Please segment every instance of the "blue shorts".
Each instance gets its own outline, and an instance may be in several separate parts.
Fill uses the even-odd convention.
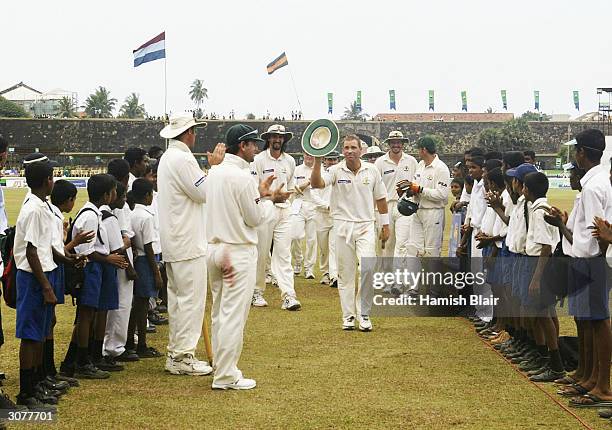
[[[51,330],[54,311],[54,305],[45,304],[41,286],[32,273],[21,270],[17,270],[16,277],[16,338],[42,342],[49,335]],[[53,287],[55,282],[55,271],[44,273]]]
[[[119,301],[119,290],[117,272],[117,267],[107,263],[102,263],[102,284],[97,309],[101,311],[115,310],[118,309]]]
[[[52,286],[53,286],[55,295],[57,299],[57,304],[65,304],[65,284],[64,265],[60,263],[57,268],[53,271],[54,275],[54,279],[55,281]]]
[[[521,270],[524,264],[523,260],[525,255],[518,253],[514,254],[513,262],[511,270],[511,282],[512,296],[520,298],[521,284]]]
[[[506,245],[504,240],[499,256],[500,255],[499,261],[501,282],[504,286],[511,287],[512,285],[512,273],[515,257],[517,255],[510,251]]]
[[[155,283],[154,275],[148,263],[146,256],[137,256],[134,262],[134,267],[139,277],[134,282],[134,295],[138,297],[146,298],[159,296]],[[159,261],[159,256],[156,256],[156,261]]]
[[[609,305],[609,294],[612,281],[608,277],[608,269],[605,257],[599,257],[589,258],[572,258],[570,263],[568,287],[568,313],[580,320],[592,320],[596,321],[610,318]]]
[[[84,279],[83,284],[78,293],[77,301],[77,305],[81,305],[91,307],[98,310],[102,285],[103,271],[102,263],[92,261],[88,261],[83,270],[84,272]]]

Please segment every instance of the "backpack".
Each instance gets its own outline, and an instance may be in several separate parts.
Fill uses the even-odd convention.
[[[13,250],[15,234],[15,226],[6,229],[4,233],[0,238],[0,250],[4,267],[4,271],[1,275],[2,287],[2,295],[4,295],[4,299],[7,306],[14,309],[16,308],[16,276],[17,270],[13,254]]]
[[[74,298],[78,296],[79,291],[83,284],[84,280],[84,268],[71,265],[65,265],[64,269],[65,285],[65,294],[69,294]],[[72,234],[74,225],[79,217],[84,213],[88,211],[96,212],[91,208],[83,208],[77,215],[73,221],[71,218],[65,244],[67,244],[72,240]],[[103,243],[98,224],[97,233],[97,237],[100,242]]]

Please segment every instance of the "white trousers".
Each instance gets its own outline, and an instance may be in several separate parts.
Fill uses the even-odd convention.
[[[196,347],[201,335],[205,306],[207,286],[207,272],[206,257],[202,256],[193,259],[175,262],[166,262],[166,268],[168,280],[167,292],[168,298],[169,338],[167,350],[171,358],[179,360],[188,354],[195,355]]]
[[[125,350],[130,314],[132,306],[133,292],[133,282],[127,278],[126,271],[119,269],[117,273],[119,292],[118,309],[107,312],[107,316],[103,350],[105,355],[115,357],[121,355]]]
[[[333,225],[336,230],[336,247],[338,267],[338,287],[343,319],[351,316],[359,318],[363,315],[369,315],[372,304],[374,290],[371,275],[376,259],[375,248],[376,234],[373,222],[364,222],[356,223],[336,220]],[[359,263],[362,268],[356,283],[356,274]],[[366,274],[363,278],[361,273]]]
[[[480,230],[475,227],[472,232],[471,247],[470,269],[472,273],[484,272],[484,268],[482,250],[477,248],[478,242],[475,238],[476,234],[478,234]],[[482,320],[487,322],[492,320],[493,314],[493,305],[474,305],[476,315]],[[481,284],[473,283],[473,293],[476,295],[480,295],[483,297],[489,297],[492,293],[491,285],[487,283]]]
[[[215,371],[214,376],[214,384],[229,384],[235,382],[243,376],[237,366],[243,346],[243,334],[249,311],[255,284],[256,270],[253,264],[257,257],[257,245],[213,244],[209,244],[207,257],[208,271],[210,277],[212,298],[212,323],[211,332]]]
[[[312,272],[316,263],[317,251],[317,246],[316,223],[315,218],[316,212],[314,207],[309,206],[307,202],[303,202],[298,214],[291,216],[293,234],[293,238],[291,248],[293,260],[296,266],[301,266],[303,263],[304,272]],[[306,244],[306,248],[305,259],[302,250],[302,238],[305,238]],[[300,231],[300,235],[295,233]]]
[[[258,227],[257,264],[256,289],[261,291],[265,291],[265,275],[266,257],[268,254],[273,240],[274,242],[271,261],[271,269],[272,273],[276,279],[283,299],[287,296],[291,296],[295,297],[293,269],[291,263],[291,237],[290,208],[279,208],[275,206],[271,210],[271,218]]]
[[[406,218],[411,218],[409,222],[410,226],[410,231],[406,248],[406,256],[413,257],[439,257],[441,253],[442,242],[444,230],[445,208],[427,209],[423,209],[419,208],[416,213]]]
[[[323,274],[327,273],[331,279],[337,279],[338,274],[337,265],[336,240],[335,230],[333,226],[333,221],[329,213],[322,212],[318,211],[315,217],[317,228],[317,241],[319,253],[319,265],[321,273]]]

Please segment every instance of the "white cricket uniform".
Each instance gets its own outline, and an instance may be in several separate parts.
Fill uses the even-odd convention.
[[[419,204],[419,208],[416,213],[410,216],[410,234],[404,243],[396,242],[396,255],[412,257],[439,257],[441,253],[442,240],[444,231],[445,209],[448,200],[450,180],[450,172],[445,163],[441,161],[436,154],[432,162],[427,166],[424,161],[420,161],[416,169],[414,182],[418,183],[423,188],[422,192],[413,198],[415,202]]]
[[[243,159],[232,154],[226,154],[222,163],[210,170],[207,180],[207,229],[208,253],[207,258],[208,272],[210,276],[212,299],[212,345],[215,362],[214,384],[232,384],[243,376],[237,366],[243,346],[243,334],[255,286],[256,268],[253,263],[257,258],[257,227],[265,221],[266,215],[264,204],[259,198],[258,188],[250,178],[249,164]]]
[[[372,280],[368,278],[375,264],[377,235],[374,224],[375,219],[374,202],[387,197],[387,191],[377,168],[371,163],[362,162],[358,171],[354,174],[346,165],[346,161],[330,167],[327,174],[322,175],[326,187],[331,185],[331,213],[336,234],[336,246],[338,270],[338,286],[343,318],[368,316],[372,305],[373,293]],[[355,289],[356,271],[359,262],[362,273],[366,274],[366,278],[359,281]]]
[[[293,204],[295,206],[299,205],[299,209],[296,213],[291,215],[292,221],[293,238],[292,243],[292,255],[296,265],[304,267],[304,273],[313,272],[314,266],[316,262],[317,253],[316,216],[316,203],[312,196],[312,190],[310,185],[303,190],[301,195],[297,194]],[[295,186],[302,186],[309,181],[312,172],[312,168],[302,164],[295,168],[294,177],[294,182]],[[301,247],[303,237],[306,242],[306,248],[305,259]]]
[[[263,202],[268,216],[267,221],[258,226],[258,253],[256,283],[256,288],[263,293],[265,289],[266,259],[273,241],[274,243],[271,262],[271,270],[277,281],[283,299],[288,296],[295,297],[293,268],[291,262],[291,205],[289,201],[274,204],[268,200]],[[256,155],[253,164],[255,176],[259,182],[274,174],[275,178],[270,189],[275,189],[282,184],[285,191],[294,191],[294,183],[295,159],[284,152],[277,160],[270,155],[270,148]]]
[[[4,192],[3,191],[3,187],[0,186],[0,235],[3,235],[5,231],[8,227],[8,220],[6,212]],[[0,273],[4,273],[4,267],[2,259],[0,257]]]
[[[397,206],[398,196],[396,188],[396,184],[402,180],[406,180],[413,181],[416,170],[418,164],[415,158],[402,152],[400,160],[397,164],[390,159],[389,152],[376,160],[374,164],[378,168],[387,191],[387,201],[388,207],[390,236],[382,253],[382,257],[394,257],[397,236],[400,242],[405,242],[410,232],[410,222],[412,218],[403,216],[397,211]]]
[[[168,280],[167,292],[168,298],[169,332],[168,352],[171,359],[180,360],[187,355],[194,355],[201,333],[205,307],[207,283],[205,218],[205,176],[187,145],[180,141],[171,139],[167,150],[160,159],[158,170],[158,199],[161,247],[163,251]]]
[[[133,281],[127,278],[127,270],[118,268],[117,273],[119,298],[118,303],[118,309],[107,311],[107,319],[104,342],[104,354],[112,357],[116,357],[122,354],[125,350],[129,320],[132,305],[133,293]],[[120,230],[122,237],[133,238],[134,234],[131,227],[131,211],[126,203],[122,209],[118,208],[111,210],[117,219],[110,221],[117,224]],[[133,264],[133,251],[131,246],[126,252],[130,263]]]
[[[319,267],[322,274],[328,274],[331,281],[336,280],[338,275],[337,268],[336,243],[335,232],[330,210],[331,196],[331,187],[329,185],[321,189],[311,189],[311,195],[316,203],[316,215],[315,215],[317,234],[317,241],[319,252]]]

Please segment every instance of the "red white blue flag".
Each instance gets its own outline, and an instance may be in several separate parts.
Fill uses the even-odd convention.
[[[164,58],[166,57],[165,52],[165,32],[163,32],[154,38],[145,43],[133,51],[134,57],[134,68],[144,63]]]

